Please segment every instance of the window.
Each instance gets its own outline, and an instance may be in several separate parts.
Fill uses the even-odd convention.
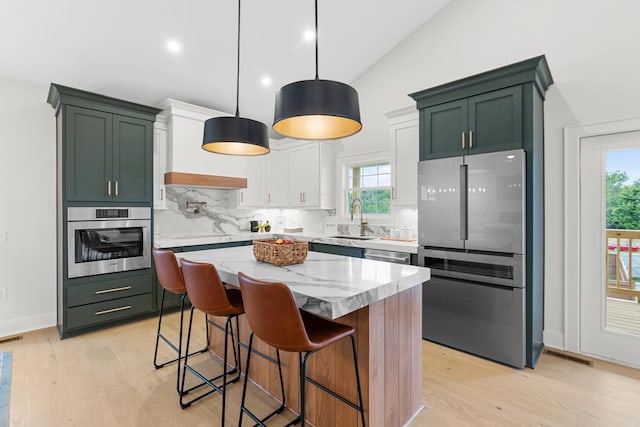
[[[348,170],[347,195],[347,214],[351,214],[354,199],[359,199],[362,205],[362,215],[390,215],[391,189],[391,173],[390,164],[387,160],[383,162],[374,162],[349,166]],[[358,215],[360,212],[356,201],[356,207],[353,213]]]

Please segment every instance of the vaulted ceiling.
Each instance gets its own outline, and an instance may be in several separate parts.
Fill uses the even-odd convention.
[[[237,0],[142,1],[136,0],[0,0],[0,75],[46,85],[52,82],[149,105],[157,105],[167,97],[231,113],[235,111]],[[314,0],[243,0],[242,5],[240,75],[240,115],[265,122],[270,127],[272,123],[275,92],[285,83],[313,78],[315,71],[313,39],[307,41],[303,35],[314,27]],[[319,0],[319,78],[351,82],[443,7],[450,0]],[[181,46],[179,52],[171,53],[166,46],[172,40]],[[267,87],[261,82],[266,76],[272,80]]]

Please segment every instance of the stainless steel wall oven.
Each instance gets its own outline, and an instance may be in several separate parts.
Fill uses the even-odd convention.
[[[97,207],[69,207],[67,213],[67,249],[68,265],[67,278],[73,278],[148,268],[151,266],[150,244],[151,220],[151,209],[144,207]]]

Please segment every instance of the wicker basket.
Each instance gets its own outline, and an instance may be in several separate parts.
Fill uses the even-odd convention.
[[[304,263],[307,256],[308,246],[308,242],[304,241],[294,241],[288,244],[279,244],[275,243],[276,239],[270,239],[266,240],[253,240],[253,252],[256,260],[280,266]]]

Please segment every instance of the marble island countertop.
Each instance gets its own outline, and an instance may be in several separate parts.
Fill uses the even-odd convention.
[[[208,262],[215,265],[223,281],[238,286],[237,272],[243,272],[250,276],[261,280],[286,283],[292,291],[299,307],[316,314],[333,319],[337,318],[421,284],[430,279],[430,272],[428,268],[334,255],[310,251],[304,263],[280,267],[255,260],[251,246],[236,247],[177,253],[176,257],[201,262]]]
[[[179,247],[221,243],[274,238],[281,237],[289,239],[302,240],[315,243],[322,243],[336,245],[404,252],[407,253],[417,253],[417,241],[408,242],[391,240],[383,240],[378,237],[372,236],[372,238],[365,240],[358,239],[355,235],[353,239],[347,238],[338,238],[317,233],[269,233],[245,232],[234,235],[168,235],[156,234],[154,237],[154,245],[163,248]]]

